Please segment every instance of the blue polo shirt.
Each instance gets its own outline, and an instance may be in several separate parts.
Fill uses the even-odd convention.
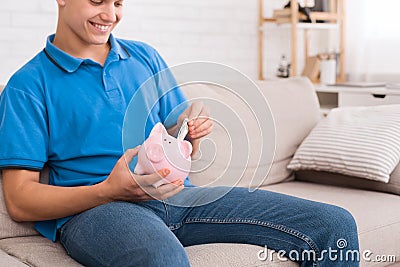
[[[49,167],[49,184],[59,186],[80,186],[97,184],[107,178],[117,161],[124,152],[122,133],[125,113],[132,97],[144,82],[157,73],[168,67],[156,50],[144,43],[117,39],[111,35],[109,41],[111,48],[107,60],[103,66],[89,59],[74,58],[53,45],[54,34],[47,38],[46,47],[12,76],[0,98],[0,168],[20,168],[40,171],[46,163]],[[168,91],[159,90],[160,84],[155,80],[153,85],[155,92],[141,92],[142,102],[156,103],[152,106],[142,105],[133,110],[139,114],[146,113],[147,120],[146,125],[137,124],[138,133],[145,128],[150,129],[158,122],[163,122],[167,128],[175,124],[179,114],[185,106],[186,99],[178,87]],[[38,231],[51,240],[56,240],[56,231],[72,217],[55,220],[38,222],[34,225]],[[140,144],[145,140],[142,135],[133,131],[128,134],[132,137],[130,141],[132,145]],[[177,105],[182,108],[176,110]]]

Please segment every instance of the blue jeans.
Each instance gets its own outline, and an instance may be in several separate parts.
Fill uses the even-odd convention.
[[[96,207],[75,216],[61,228],[60,239],[69,254],[76,260],[87,266],[189,266],[189,261],[184,249],[187,246],[209,243],[242,243],[259,245],[261,250],[266,248],[284,252],[284,256],[301,263],[301,266],[358,266],[358,261],[346,256],[358,251],[358,241],[356,225],[352,215],[340,207],[311,201],[277,193],[261,190],[250,192],[245,188],[234,188],[224,196],[208,204],[199,206],[192,205],[202,201],[205,196],[214,194],[223,188],[194,188],[185,189],[173,198],[175,201],[190,207],[174,206],[161,201],[149,201],[140,203],[114,202]]]

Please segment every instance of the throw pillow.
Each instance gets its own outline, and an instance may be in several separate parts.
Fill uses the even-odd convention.
[[[324,171],[342,174],[387,183],[391,173],[399,162],[400,158],[400,105],[382,105],[384,106],[362,107],[345,107],[332,110],[326,118],[321,120],[302,143],[296,152],[292,160],[287,167],[292,170],[307,170]]]

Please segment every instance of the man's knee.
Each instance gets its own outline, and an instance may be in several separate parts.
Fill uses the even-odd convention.
[[[329,208],[327,209],[325,221],[332,232],[340,231],[347,232],[356,232],[357,228],[355,220],[351,213],[347,210],[343,208],[337,206],[329,205]]]
[[[336,206],[331,205],[327,205],[324,210],[323,215],[320,216],[322,229],[320,233],[322,237],[325,236],[326,244],[326,246],[335,249],[346,249],[358,249],[358,238],[356,221],[352,215],[349,211],[343,208]]]

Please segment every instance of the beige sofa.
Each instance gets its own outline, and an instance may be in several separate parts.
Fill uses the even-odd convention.
[[[357,221],[361,252],[369,250],[374,254],[368,254],[372,260],[378,255],[395,256],[398,262],[385,262],[369,261],[362,258],[360,266],[400,266],[400,196],[393,193],[400,192],[400,177],[391,177],[392,193],[381,192],[390,190],[380,188],[379,185],[367,185],[355,178],[350,182],[337,182],[341,177],[326,179],[331,174],[325,173],[306,172],[292,173],[286,168],[299,145],[321,118],[317,96],[311,83],[303,78],[257,83],[263,95],[268,101],[275,125],[276,149],[273,160],[269,162],[259,162],[251,157],[243,176],[235,181],[231,181],[223,175],[215,181],[212,176],[224,171],[224,155],[214,159],[212,166],[191,176],[192,182],[198,185],[218,185],[223,184],[249,187],[259,187],[263,190],[270,190],[309,199],[337,205],[345,208],[351,212]],[[9,218],[4,203],[3,194],[0,198],[0,266],[82,266],[67,255],[60,243],[54,243],[40,236],[33,228],[32,223],[16,223]],[[274,258],[263,261],[258,258],[261,247],[251,245],[233,244],[209,244],[186,247],[192,266],[299,266],[295,263]],[[220,100],[236,110],[239,117],[243,116],[242,124],[252,124],[247,118],[246,111],[242,112],[240,101],[225,91],[209,85],[191,85],[183,88],[189,98],[204,97]],[[223,131],[217,126],[212,136],[217,144],[226,141]],[[270,169],[265,180],[257,176],[256,171],[259,166]],[[253,143],[257,146],[257,132],[249,129],[250,151]],[[229,165],[233,171],[239,166],[234,162]],[[326,183],[347,184],[351,186],[334,186]],[[205,163],[200,159],[193,165]],[[353,187],[360,187],[369,189],[358,189]],[[211,110],[214,114],[219,111]],[[317,183],[320,176],[321,182]]]

